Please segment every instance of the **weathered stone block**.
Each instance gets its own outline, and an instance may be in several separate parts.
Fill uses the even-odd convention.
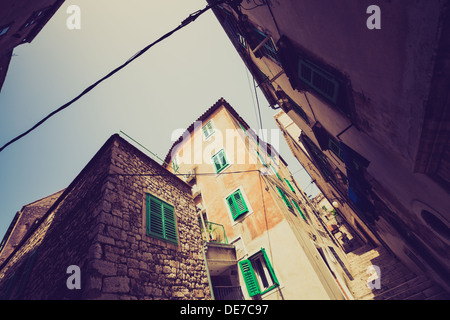
[[[115,264],[111,262],[108,261],[96,259],[92,261],[91,266],[94,270],[98,271],[101,275],[108,276],[116,275],[117,273],[117,269]]]
[[[130,290],[130,281],[128,277],[121,277],[117,276],[119,277],[107,277],[103,279],[103,287],[102,292],[105,293],[128,293]]]

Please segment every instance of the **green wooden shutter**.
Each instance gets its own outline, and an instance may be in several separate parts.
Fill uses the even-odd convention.
[[[147,234],[152,235],[156,237],[170,242],[178,245],[178,241],[176,225],[176,219],[174,211],[174,207],[151,195],[147,193]]]
[[[222,167],[223,167],[227,165],[227,159],[226,159],[224,150],[222,150],[219,152],[219,156],[221,163]]]
[[[203,132],[205,139],[206,139],[213,134],[214,130],[214,129],[212,125],[211,121],[210,120],[207,124],[202,127]]]
[[[178,243],[177,238],[177,234],[175,216],[173,207],[167,204],[163,203],[164,225],[164,235],[167,240],[176,244]]]
[[[298,204],[295,200],[292,200],[292,201],[294,204],[297,210],[303,219],[306,220],[306,218],[303,213]]]
[[[148,206],[147,204],[148,217],[147,232],[164,238],[164,228],[163,221],[162,206],[162,202],[158,199],[148,194]]]
[[[336,104],[337,102],[339,83],[335,80],[333,76],[308,61],[299,58],[298,69],[298,75],[300,79],[314,89],[325,98]]]
[[[284,179],[285,181],[288,185],[292,192],[293,191],[295,194],[295,189],[293,187],[290,183],[289,180],[287,180],[286,178]]]
[[[212,160],[215,166],[216,172],[217,173],[218,173],[224,169],[229,165],[226,158],[224,150],[221,150],[212,157]]]
[[[220,159],[218,154],[217,154],[213,156],[213,162],[215,166],[216,172],[219,172],[221,168],[221,166]]]
[[[277,189],[283,200],[288,208],[292,208],[292,206],[288,199],[287,198],[283,190],[282,190],[276,186]]]
[[[261,250],[265,259],[267,267],[269,270],[273,280],[278,286],[279,284],[279,282],[276,276],[273,268],[268,257],[264,248],[261,248]]]
[[[250,260],[244,260],[239,262],[239,264],[243,277],[248,293],[250,297],[251,297],[261,293],[260,288],[258,283],[252,266]]]
[[[239,216],[248,212],[249,211],[244,199],[240,191],[241,190],[237,190],[227,198],[227,201],[231,211],[233,219],[236,220]]]
[[[234,202],[234,198],[231,196],[230,195],[227,199],[228,204],[231,212],[232,214],[233,219],[236,219],[237,215],[238,217],[237,208],[235,206]]]
[[[344,161],[343,151],[340,146],[337,142],[330,138],[329,137],[328,145],[329,149],[342,161]]]
[[[248,212],[248,209],[244,199],[239,189],[234,194],[234,199],[238,209],[240,215],[241,214]]]

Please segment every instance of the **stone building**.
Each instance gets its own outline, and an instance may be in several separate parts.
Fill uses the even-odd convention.
[[[282,109],[302,133],[292,137],[294,142],[304,147],[320,180],[329,186],[322,191],[331,203],[337,199],[349,222],[368,246],[381,248],[404,263],[410,271],[420,276],[429,277],[438,285],[450,292],[450,229],[449,202],[450,164],[448,155],[450,150],[449,73],[450,13],[448,1],[425,1],[403,2],[375,1],[371,2],[345,0],[341,1],[273,1],[253,2],[237,1],[217,6],[213,9],[217,18],[273,109]],[[377,19],[381,28],[371,28],[373,19]]]
[[[210,299],[210,294],[198,222],[190,186],[118,135],[113,135],[103,146],[69,186],[58,193],[25,206],[13,221],[5,237],[1,254],[0,277],[1,299]]]

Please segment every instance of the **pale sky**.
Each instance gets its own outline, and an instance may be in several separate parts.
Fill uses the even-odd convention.
[[[192,23],[152,48],[139,58],[107,80],[65,110],[50,119],[36,130],[0,152],[0,242],[14,215],[22,206],[58,191],[68,186],[111,135],[122,130],[163,159],[172,144],[171,137],[174,130],[187,127],[220,98],[224,97],[256,132],[259,128],[255,110],[253,90],[249,85],[246,68],[212,11],[208,11]],[[0,96],[0,146],[29,128],[46,115],[72,99],[90,85],[127,60],[141,49],[177,26],[190,14],[206,6],[205,0],[172,0],[168,1],[130,0],[66,0],[59,10],[30,44],[25,44],[16,48]],[[299,184],[310,195],[316,195],[318,190],[292,154],[280,133],[279,151]],[[259,89],[258,94],[264,129],[277,129],[273,116],[277,111],[271,108]],[[73,3],[81,8],[81,30],[69,30],[65,24],[69,15],[65,11]],[[277,145],[268,136],[268,142]]]

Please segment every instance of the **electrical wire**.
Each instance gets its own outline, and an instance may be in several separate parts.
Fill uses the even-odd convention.
[[[257,4],[254,0],[253,3],[255,4],[254,6],[250,8],[245,8],[241,3],[240,7],[245,10],[249,11],[258,8],[256,7],[261,7],[266,5],[265,3]]]
[[[148,173],[136,174],[116,173],[112,173],[108,175],[111,176],[174,176],[172,175],[179,176],[185,176],[189,174],[190,173],[177,173],[157,174]],[[219,175],[232,174],[245,173],[261,171],[259,169],[255,169],[253,170],[247,170],[228,172],[224,172],[218,173],[214,172],[196,173],[193,175],[198,176],[207,176],[212,175],[214,176]]]
[[[261,114],[259,102],[255,80],[254,76],[253,79],[253,83],[255,94],[259,119],[261,130],[261,134],[264,141],[266,141],[265,137],[263,133],[263,126]]]
[[[131,57],[124,63],[110,72],[105,76],[97,81],[93,84],[88,87],[82,92],[77,96],[71,100],[49,114],[29,129],[11,140],[5,144],[0,148],[0,153],[7,147],[30,133],[36,129],[40,126],[46,121],[53,116],[62,111],[71,105],[89,92],[93,89],[98,85],[109,78],[145,53],[152,47],[186,26],[190,23],[194,21],[202,14],[208,10],[227,1],[225,0],[215,2],[213,5],[208,5],[203,9],[199,10],[189,15],[186,19],[182,21],[180,25],[175,28],[162,36],[161,37],[138,52]]]

